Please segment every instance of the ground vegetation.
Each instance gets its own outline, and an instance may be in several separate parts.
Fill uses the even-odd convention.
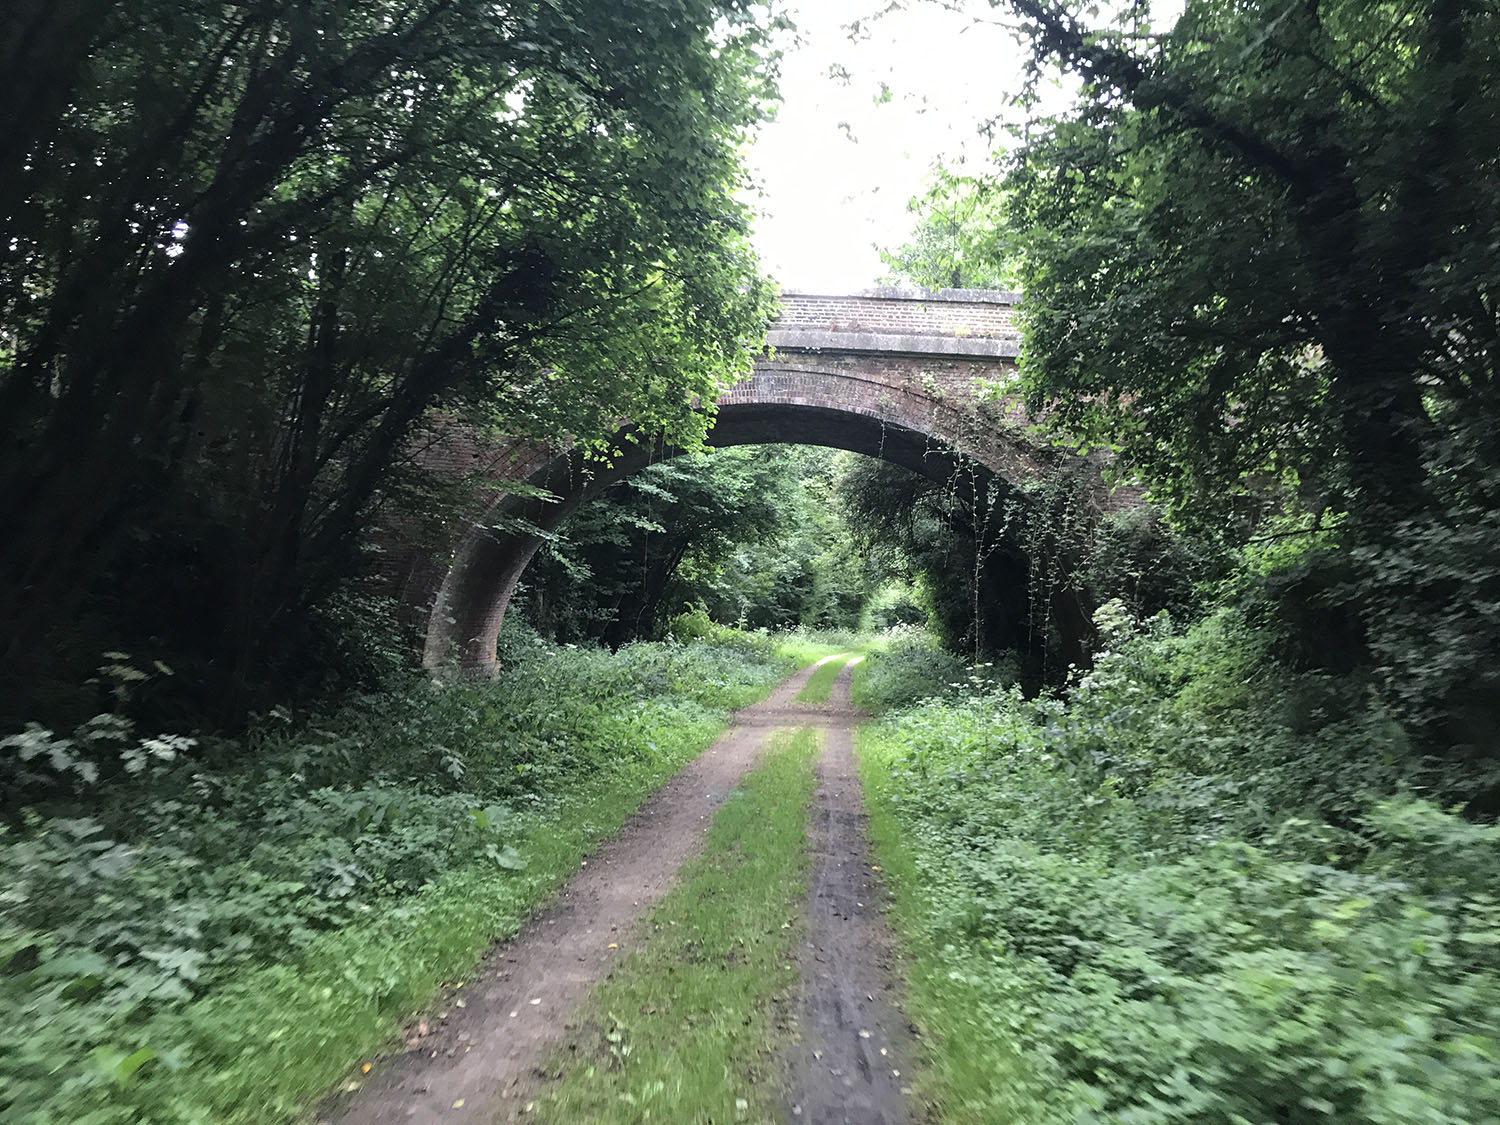
[[[911,959],[911,1006],[928,1050],[918,1084],[943,1121],[1197,1121],[1480,1122],[1500,1112],[1493,878],[1494,825],[1465,816],[1453,802],[1494,785],[1494,762],[1455,764],[1423,754],[1390,712],[1351,681],[1288,671],[1268,656],[1267,641],[1235,610],[1219,610],[1186,630],[1161,617],[1141,624],[1114,602],[1100,616],[1109,646],[1067,692],[1027,701],[1002,673],[878,652],[856,670],[856,700],[882,714],[859,738],[876,850],[897,897],[895,916]]]
[[[0,1036],[0,1116],[19,1121],[266,1121],[291,1115],[446,981],[461,979],[490,942],[513,931],[532,906],[638,803],[724,728],[729,711],[759,698],[795,664],[827,649],[722,634],[706,644],[632,644],[615,653],[555,646],[514,627],[504,637],[508,678],[496,683],[421,681],[351,701],[323,715],[268,715],[243,739],[197,739],[138,731],[119,713],[104,713],[63,734],[33,728],[0,742],[8,821],[0,829],[0,992],[10,1017]]]

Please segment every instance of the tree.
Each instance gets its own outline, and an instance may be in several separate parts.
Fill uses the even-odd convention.
[[[971,466],[962,467],[948,481],[936,481],[894,465],[863,458],[849,462],[836,485],[841,507],[851,513],[856,536],[865,551],[893,554],[900,570],[923,586],[931,599],[931,625],[946,647],[977,660],[981,655],[1015,651],[1027,662],[1029,679],[1035,685],[1047,671],[1056,673],[1068,660],[1058,661],[1058,638],[1049,637],[1048,595],[1034,579],[1031,564],[1020,542],[1019,501],[1010,488]]]
[[[99,626],[74,643],[80,650],[140,642],[182,650],[228,696],[298,648],[309,608],[352,571],[362,532],[408,468],[413,436],[439,412],[510,437],[601,443],[622,418],[690,445],[706,425],[693,406],[746,370],[769,304],[746,240],[748,212],[735,198],[742,138],[770,99],[763,32],[742,0],[670,0],[669,4],[452,0],[318,0],[229,6],[201,0],[66,0],[19,6],[0,21],[0,57],[18,60],[0,145],[0,409],[8,430],[0,460],[0,682],[13,688],[35,674],[39,654],[65,646],[82,615]],[[194,609],[174,628],[170,606]]]
[[[659,463],[610,488],[576,514],[527,571],[525,606],[530,621],[559,640],[602,640],[613,645],[657,633],[688,603],[703,605],[719,623],[754,627],[855,626],[866,599],[885,572],[873,570],[854,548],[852,535],[830,500],[839,453],[813,447],[772,446],[718,450]]]
[[[1031,397],[1070,439],[1109,445],[1183,519],[1235,541],[1264,530],[1267,513],[1290,512],[1297,522],[1277,534],[1316,532],[1319,547],[1262,582],[1268,623],[1298,639],[1281,650],[1316,668],[1359,668],[1427,748],[1494,754],[1500,653],[1500,383],[1500,92],[1495,81],[1500,11],[1472,0],[1189,3],[1170,31],[1154,31],[1146,4],[1128,5],[1115,23],[1103,27],[1051,0],[1005,0],[1031,36],[1036,69],[1059,62],[1083,80],[1073,111],[1032,125],[1007,167],[1009,223],[1022,253],[1026,316],[1023,367]],[[1305,644],[1306,634],[1342,637],[1342,644]]]
[[[909,284],[933,290],[947,288],[1002,289],[1015,285],[1017,264],[1005,250],[1008,240],[1003,223],[1003,195],[995,181],[983,177],[961,176],[944,167],[938,167],[925,195],[911,198],[907,208],[917,216],[912,240],[894,249],[879,249],[881,260],[890,272],[884,280],[887,284]]]
[[[1118,445],[1127,463],[1184,513],[1216,518],[1226,499],[1288,480],[1315,504],[1347,509],[1370,538],[1426,507],[1439,487],[1428,461],[1459,418],[1496,418],[1500,257],[1500,91],[1494,81],[1500,17],[1492,6],[1461,0],[1385,3],[1260,0],[1233,5],[1191,0],[1171,31],[1152,35],[1146,4],[1128,5],[1116,25],[1092,26],[1062,5],[1039,0],[1007,0],[1026,25],[1038,66],[1058,61],[1084,80],[1077,109],[1035,126],[1011,162],[1012,225],[1023,245],[1026,316],[1025,367],[1031,393],[1077,436]],[[1471,451],[1476,465],[1497,463],[1492,422]]]

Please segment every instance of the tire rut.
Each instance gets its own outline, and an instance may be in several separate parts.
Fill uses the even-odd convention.
[[[910,1026],[899,1010],[892,939],[881,908],[888,895],[873,867],[865,827],[867,821],[853,749],[853,728],[859,715],[849,703],[850,665],[844,666],[827,709],[825,749],[818,762],[809,845],[812,858],[805,939],[797,961],[804,989],[799,1019],[801,1038],[788,1061],[791,1120],[819,1125],[898,1125],[912,1120],[902,1076],[914,1052]]]

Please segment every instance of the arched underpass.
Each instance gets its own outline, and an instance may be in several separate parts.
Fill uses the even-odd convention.
[[[961,480],[981,496],[1039,475],[1061,455],[1029,438],[1024,410],[1016,397],[992,393],[1013,373],[1018,344],[1013,318],[1015,295],[1007,292],[876,290],[852,296],[788,294],[752,375],[721,397],[707,443],[715,447],[776,443],[820,445],[877,457],[940,482]],[[675,452],[649,440],[622,444],[625,452],[609,466],[589,465],[570,452],[483,447],[456,438],[439,451],[444,469],[453,474],[527,481],[529,496],[479,491],[471,516],[450,529],[452,548],[446,556],[411,551],[401,563],[400,588],[405,614],[424,633],[424,662],[430,667],[458,665],[481,675],[494,670],[496,641],[511,595],[545,535],[558,530],[578,507],[615,482]],[[1131,500],[1109,495],[1099,479],[1092,500],[1102,508]],[[536,489],[555,498],[538,499]]]

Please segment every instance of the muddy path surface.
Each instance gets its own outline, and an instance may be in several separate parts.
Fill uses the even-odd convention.
[[[534,1073],[580,1003],[629,944],[630,928],[662,897],[682,863],[701,848],[704,833],[715,811],[755,760],[771,731],[817,724],[826,707],[792,702],[814,670],[808,667],[783,683],[763,702],[739,712],[730,731],[671,780],[629,820],[619,834],[601,846],[513,940],[495,947],[463,988],[445,997],[435,1010],[441,1014],[407,1028],[404,1052],[380,1061],[356,1091],[331,1098],[315,1116],[318,1122],[364,1125],[462,1120],[487,1121],[510,1116],[537,1078]],[[841,676],[843,697],[847,701],[847,673]]]
[[[805,939],[797,962],[804,989],[799,1014],[800,1038],[787,1061],[790,1090],[789,1120],[821,1124],[893,1125],[913,1120],[902,1075],[914,1051],[910,1026],[899,1010],[892,939],[883,914],[887,894],[875,869],[865,829],[866,816],[853,749],[853,728],[859,716],[849,703],[850,665],[840,672],[820,725],[825,728],[825,748],[819,759],[809,834],[811,858]]]

